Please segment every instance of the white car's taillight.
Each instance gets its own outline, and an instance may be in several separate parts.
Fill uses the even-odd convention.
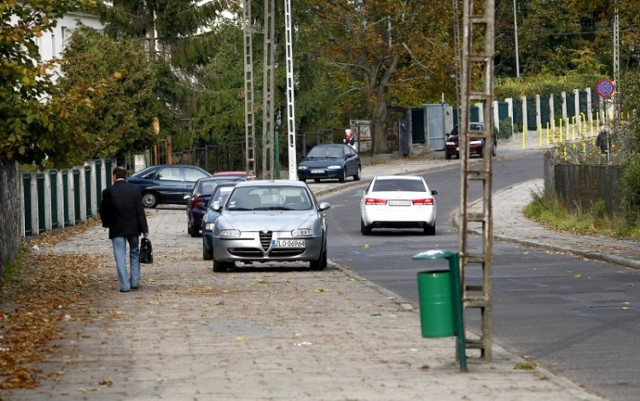
[[[386,205],[387,201],[383,199],[370,198],[366,198],[364,203],[366,204],[364,205]]]
[[[413,205],[434,205],[435,203],[435,202],[433,198],[426,198],[424,199],[416,199],[412,201],[413,203]]]

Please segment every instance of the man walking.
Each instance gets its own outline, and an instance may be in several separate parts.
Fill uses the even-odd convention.
[[[139,187],[126,181],[127,171],[123,166],[118,166],[113,169],[113,186],[102,191],[102,201],[100,207],[100,215],[103,227],[109,227],[109,238],[112,242],[113,250],[121,292],[127,292],[138,289],[140,280],[139,239],[140,234],[148,237],[148,226],[144,210],[141,191]],[[127,274],[126,253],[127,242],[129,246],[130,274]]]

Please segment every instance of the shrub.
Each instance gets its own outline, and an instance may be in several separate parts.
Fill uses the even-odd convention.
[[[638,210],[640,210],[640,154],[634,154],[628,158],[623,170],[621,182],[623,196],[622,198],[624,207],[630,215],[630,217],[637,218],[638,216]]]
[[[510,139],[513,133],[513,126],[511,118],[506,118],[501,120],[500,121],[499,126],[499,130],[497,135],[499,139]]]

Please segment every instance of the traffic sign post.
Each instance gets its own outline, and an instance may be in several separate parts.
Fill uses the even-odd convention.
[[[615,90],[615,86],[612,81],[606,79],[602,79],[597,83],[596,88],[596,92],[597,94],[605,99],[609,98],[614,94]]]
[[[596,93],[601,97],[606,100],[610,98],[614,94],[615,90],[615,86],[613,82],[606,79],[602,79],[597,83],[596,88]],[[604,120],[604,128],[606,132],[607,154],[607,165],[610,161],[610,144],[609,121],[607,109],[605,105]]]

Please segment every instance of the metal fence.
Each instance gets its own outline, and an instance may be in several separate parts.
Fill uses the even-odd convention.
[[[553,154],[554,150],[548,150],[545,155],[544,170],[545,194],[559,200],[569,210],[586,212],[594,210],[594,205],[599,202],[605,202],[607,216],[612,217],[622,214],[622,194],[620,183],[622,170],[620,166],[604,165],[593,165],[562,163],[558,163]]]
[[[102,159],[88,162],[84,165],[64,170],[50,170],[38,172],[25,172],[21,174],[22,179],[20,189],[22,209],[22,236],[31,236],[85,222],[91,217],[98,215],[101,200],[102,190],[111,186],[111,160]]]

